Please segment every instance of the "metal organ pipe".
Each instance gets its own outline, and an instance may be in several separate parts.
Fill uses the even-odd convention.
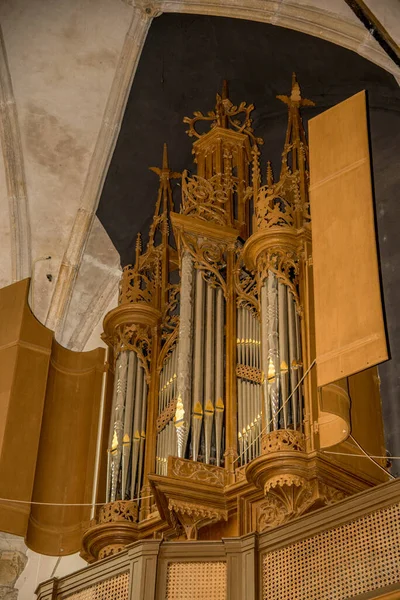
[[[272,427],[275,431],[279,428],[278,417],[280,390],[279,382],[280,376],[279,346],[278,323],[278,288],[276,275],[270,270],[266,281],[268,301],[267,323],[268,331],[268,369],[267,373],[270,404],[272,419]]]
[[[195,462],[198,456],[201,430],[203,415],[203,373],[204,339],[204,290],[205,284],[202,271],[198,269],[196,273],[195,298],[195,321],[194,344],[193,371],[193,386],[192,409],[192,457]]]
[[[159,416],[170,404],[176,400],[177,388],[177,371],[178,349],[178,343],[173,348],[165,358],[160,373],[159,404]],[[156,475],[167,475],[167,468],[168,456],[175,454],[175,436],[173,420],[171,415],[170,419],[159,432],[157,436],[156,469]]]
[[[142,402],[144,371],[139,359],[137,362],[136,377],[135,400],[133,428],[132,456],[131,477],[131,499],[135,498],[135,491],[137,479],[138,465],[141,431],[141,418]]]
[[[137,355],[133,350],[128,353],[128,372],[127,377],[126,400],[124,415],[123,451],[122,458],[122,486],[121,497],[124,501],[126,493],[128,477],[128,469],[132,443],[132,429],[134,393],[134,381],[136,373],[136,367]]]
[[[192,384],[192,330],[193,326],[192,319],[193,287],[193,260],[188,252],[184,252],[182,257],[181,266],[180,316],[179,329],[179,350],[177,376],[177,404],[175,425],[177,436],[177,451],[178,457],[184,458],[189,431]]]
[[[137,495],[140,496],[144,456],[144,451],[146,434],[145,429],[146,423],[147,405],[146,401],[148,389],[147,383],[145,379],[143,378],[142,398],[141,415],[140,441],[139,450],[139,462],[137,482]]]
[[[114,420],[113,433],[111,447],[111,491],[110,498],[111,502],[115,501],[117,496],[117,490],[122,453],[123,427],[123,419],[125,403],[127,368],[127,351],[121,352],[121,360],[118,369],[118,378],[116,388],[116,399],[114,413]]]
[[[278,284],[278,320],[279,342],[280,373],[281,393],[281,402],[284,403],[282,408],[283,418],[283,428],[287,428],[289,423],[288,418],[288,409],[289,407],[286,401],[288,394],[288,321],[287,287],[284,283],[280,282]]]
[[[261,314],[261,368],[263,375],[263,397],[264,403],[263,410],[266,432],[269,433],[271,429],[270,422],[270,408],[269,385],[268,381],[269,361],[268,327],[268,297],[266,284],[264,283],[261,287],[261,300],[260,304]]]
[[[296,330],[296,311],[291,292],[288,287],[287,292],[288,314],[289,344],[290,381],[292,392],[292,404],[293,426],[295,430],[297,426],[298,404],[299,390],[294,391],[297,385],[298,381],[297,353]]]
[[[214,357],[215,347],[214,349],[215,317],[215,306],[214,302],[215,290],[210,284],[207,284],[206,305],[206,327],[205,350],[205,375],[204,398],[205,402],[204,409],[205,450],[205,460],[206,464],[210,464],[211,439],[214,411],[214,404],[213,406],[215,377],[214,368],[215,364]]]
[[[224,338],[224,302],[223,293],[221,288],[217,288],[216,293],[216,308],[215,331],[216,340],[215,341],[215,418],[216,440],[216,465],[220,466],[221,459],[222,433],[224,406],[223,400],[224,362],[223,344]]]
[[[238,407],[238,440],[241,466],[259,455],[259,444],[257,440],[261,410],[261,386],[257,379],[261,372],[260,368],[261,364],[260,352],[261,346],[259,341],[260,335],[260,322],[257,315],[249,307],[238,307],[237,312],[237,360],[240,370],[237,379]]]
[[[114,417],[116,400],[117,396],[116,391],[119,378],[120,374],[121,354],[120,353],[116,360],[115,365],[113,392],[111,412],[111,421],[109,434],[108,447],[107,468],[106,491],[106,500],[107,504],[110,500],[111,482],[112,458],[112,445],[114,433]]]
[[[299,314],[297,310],[296,302],[292,293],[292,301],[294,309],[295,316],[296,332],[296,354],[297,376],[297,380],[300,381],[303,375],[302,372],[302,361],[301,338],[301,333],[300,335],[301,327],[300,318]],[[301,388],[297,392],[299,400],[298,404],[299,410],[299,425],[300,431],[302,431],[303,423],[303,406]]]

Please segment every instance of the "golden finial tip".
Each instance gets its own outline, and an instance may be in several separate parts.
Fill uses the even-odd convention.
[[[292,101],[299,102],[301,99],[301,94],[300,87],[297,80],[296,75],[293,71],[292,76],[292,80],[291,99]]]

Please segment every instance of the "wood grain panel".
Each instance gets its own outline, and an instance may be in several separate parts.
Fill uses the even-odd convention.
[[[310,195],[312,224],[315,307],[317,374],[318,386],[322,386],[365,369],[386,360],[388,356],[383,318],[376,246],[369,150],[365,92],[361,92],[309,121],[310,169]]]
[[[0,530],[23,536],[26,532],[33,490],[48,372],[53,333],[39,322],[31,312],[28,305],[29,279],[25,279],[0,290],[0,485],[0,497],[24,502],[0,502]]]

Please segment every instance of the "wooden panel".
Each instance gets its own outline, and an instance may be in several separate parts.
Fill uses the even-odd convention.
[[[27,302],[29,287],[29,278],[0,290],[0,479],[0,497],[5,498],[26,501],[26,504],[5,502],[0,503],[0,530],[19,535],[25,535],[30,509],[29,502],[32,497],[42,418],[53,332],[39,323],[31,312]]]
[[[365,92],[361,92],[309,121],[310,167],[310,194],[312,225],[315,307],[317,372],[318,387],[327,384],[382,362],[388,358],[382,310],[375,235],[372,188],[371,180]]]
[[[29,521],[26,542],[30,548],[41,554],[60,555],[69,554],[79,550],[83,531],[88,525],[91,507],[68,506],[68,504],[90,504],[92,491],[98,421],[104,359],[104,350],[99,348],[89,352],[74,352],[63,347],[54,341],[52,351],[45,401],[33,495],[33,501],[41,503],[60,503],[66,506],[33,505]]]

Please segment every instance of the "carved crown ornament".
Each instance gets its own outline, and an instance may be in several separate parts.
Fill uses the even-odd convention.
[[[246,133],[256,144],[263,144],[262,138],[255,138],[252,126],[251,112],[255,109],[253,104],[247,105],[245,101],[236,107],[228,97],[228,86],[227,81],[224,81],[222,93],[216,95],[216,103],[215,108],[204,115],[201,111],[195,111],[193,117],[185,117],[183,121],[189,125],[187,132],[190,137],[200,138],[205,134],[198,131],[196,127],[199,122],[209,122],[212,128],[219,127],[226,129],[230,128],[237,133]]]

